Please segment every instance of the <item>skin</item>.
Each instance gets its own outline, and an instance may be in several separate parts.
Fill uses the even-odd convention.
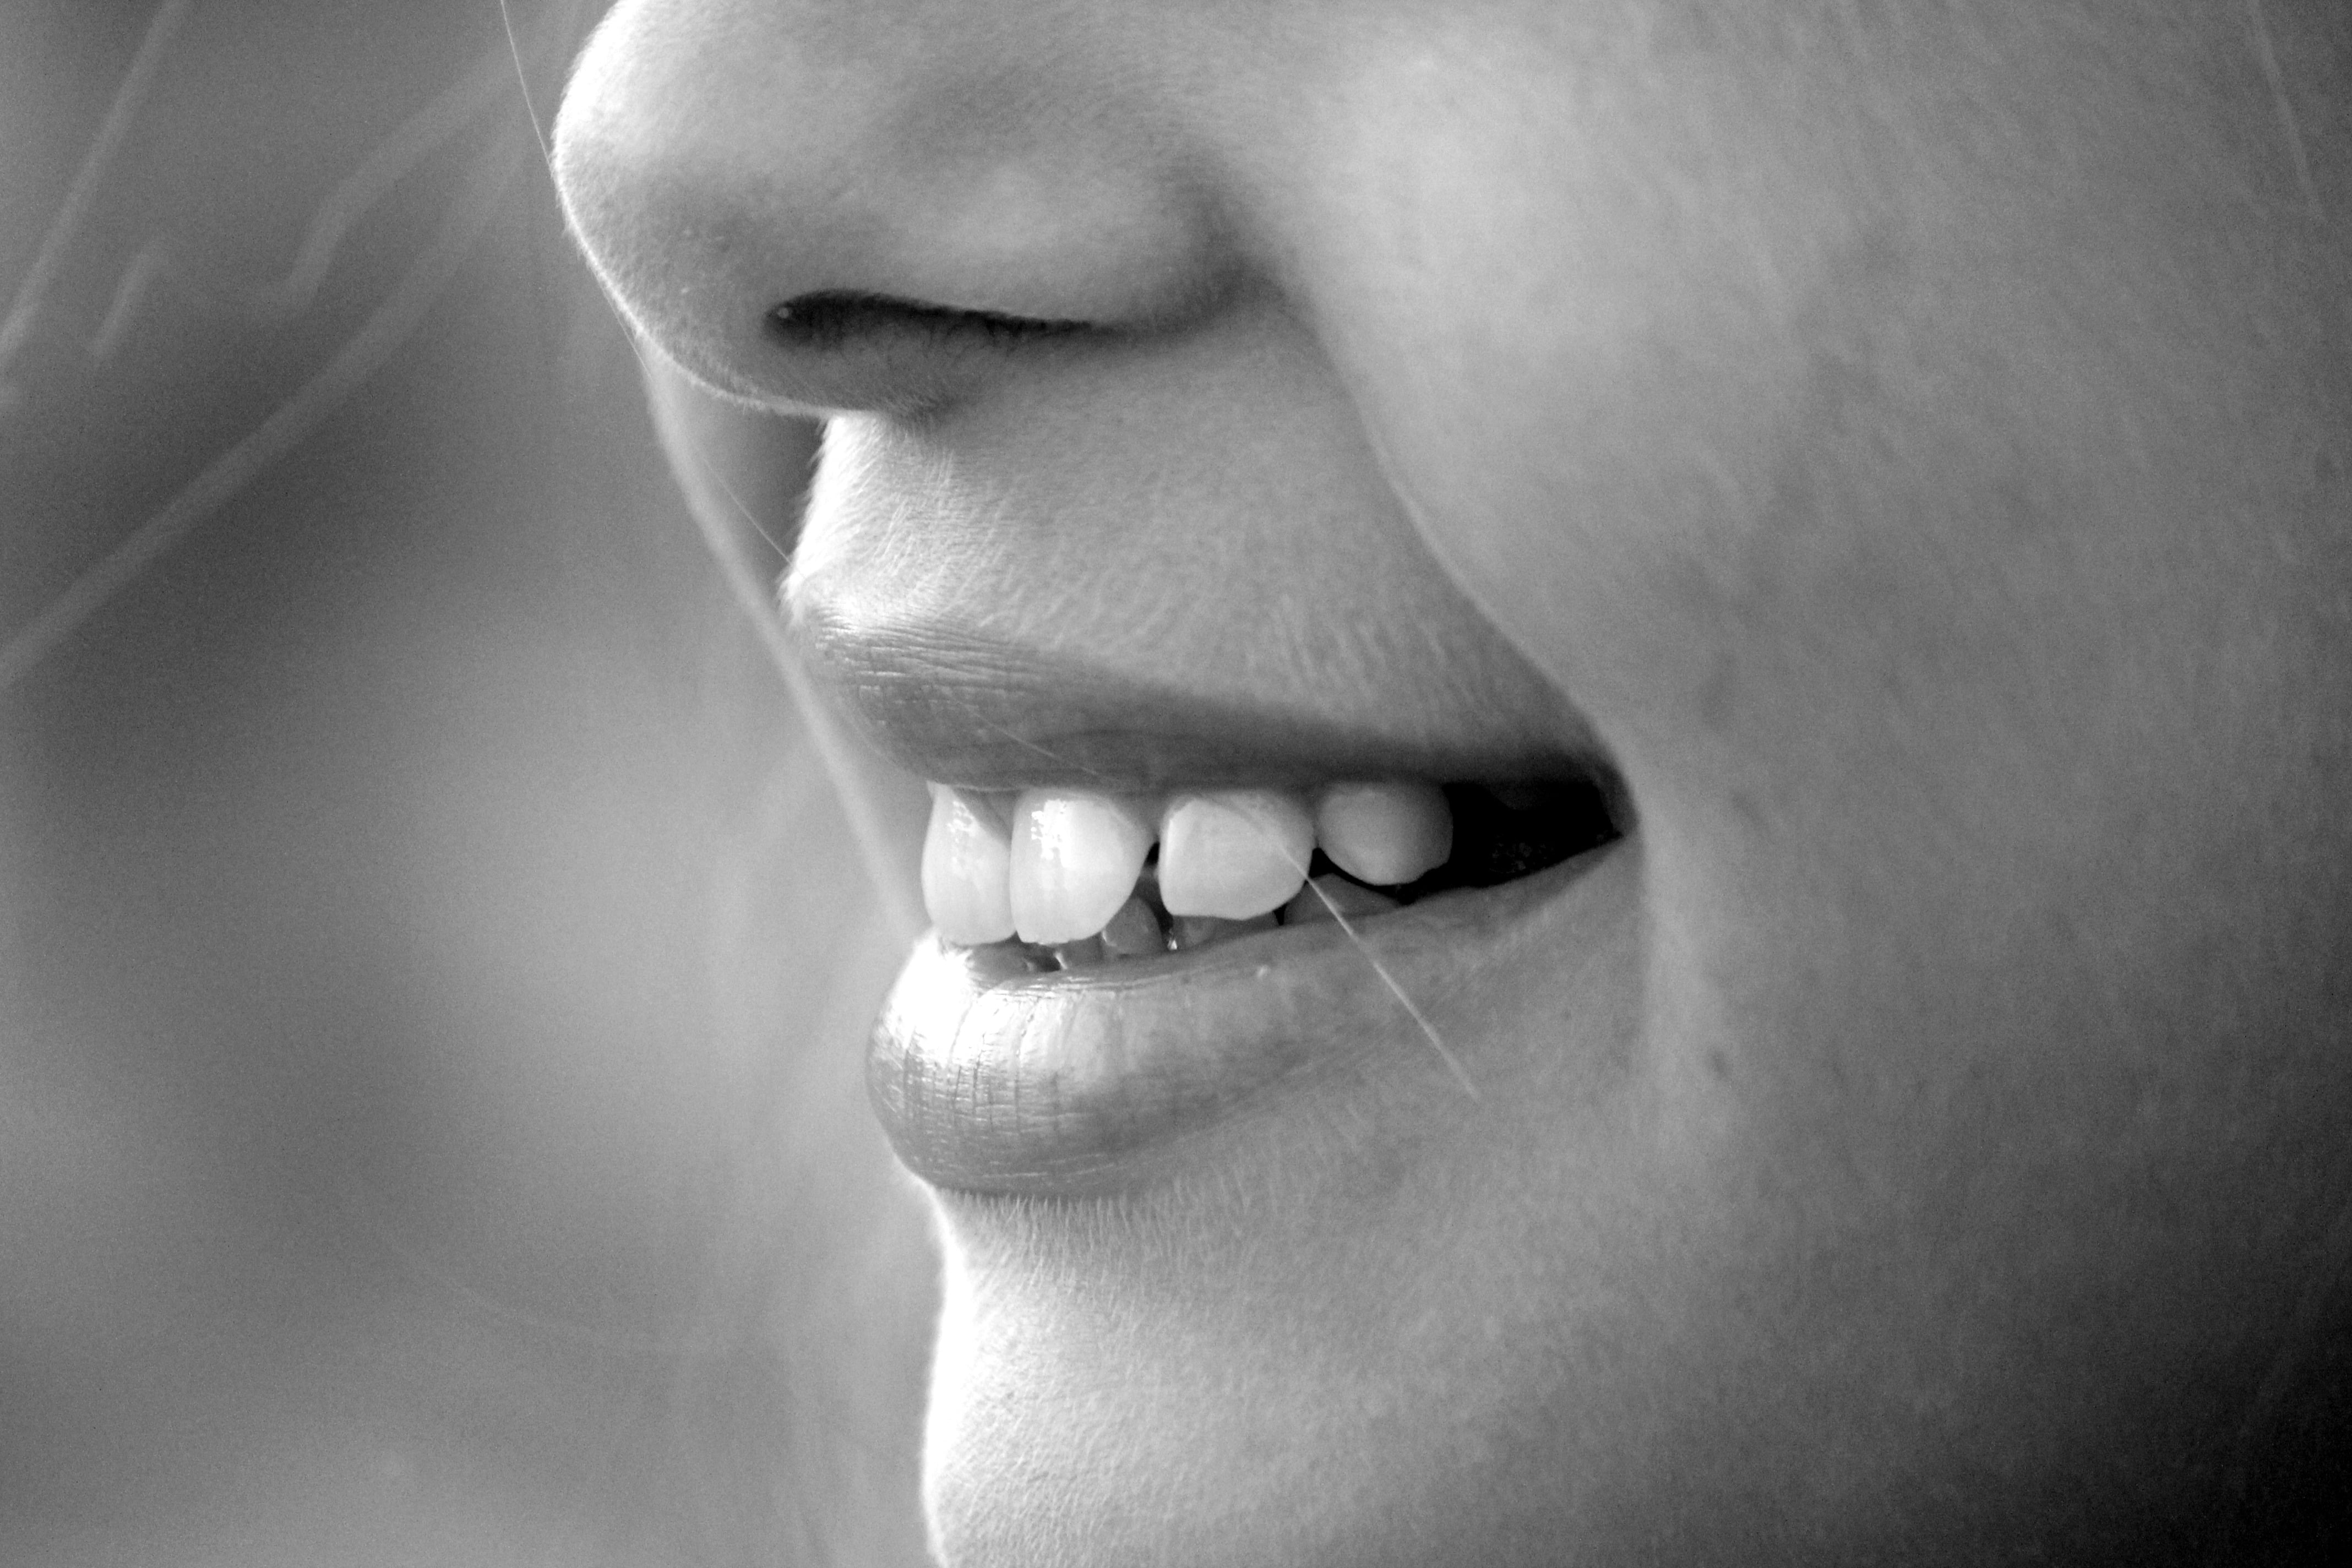
[[[559,176],[587,253],[710,432],[754,407],[836,414],[791,595],[817,665],[870,721],[903,690],[1050,672],[1055,701],[1112,705],[1139,692],[1534,759],[1601,748],[1627,780],[1640,828],[1579,904],[1425,1005],[1483,1092],[1473,1100],[1425,1062],[1317,1088],[1218,1131],[1179,1174],[1119,1202],[938,1201],[949,1274],[925,1472],[937,1546],[950,1563],[2133,1561],[2261,1549],[2297,1520],[2344,1323],[2352,1096],[2352,564],[2342,123],[2348,24],[2326,5],[2208,5],[2010,0],[1863,11],[1811,3],[623,0],[584,58],[561,123]],[[996,346],[886,332],[817,350],[762,333],[770,305],[829,289],[1088,324],[1087,333]],[[888,711],[877,728],[922,761],[953,743]]]

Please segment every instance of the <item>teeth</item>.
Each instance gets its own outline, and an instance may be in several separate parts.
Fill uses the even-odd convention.
[[[1099,794],[1063,788],[1024,791],[1013,807],[1010,865],[1010,911],[1014,931],[1024,941],[1047,946],[1070,942],[1098,934],[1130,897],[1153,837],[1149,820],[1133,803]]]
[[[1004,942],[1016,929],[1009,896],[1010,830],[1002,814],[1002,802],[934,784],[932,812],[922,855],[921,881],[926,907],[942,939],[963,946]]]
[[[1290,795],[1265,790],[1224,790],[1177,795],[1171,801],[1161,823],[1159,878],[1162,903],[1172,916],[1213,916],[1237,921],[1271,913],[1286,902],[1303,883],[1315,846],[1315,824],[1303,805]]]
[[[1337,784],[1328,789],[1317,803],[1313,826],[1318,845],[1334,864],[1361,881],[1386,886],[1407,884],[1444,863],[1452,851],[1453,815],[1440,789],[1428,784],[1394,782]]]
[[[1283,907],[1282,921],[1287,925],[1330,921],[1341,916],[1351,921],[1399,908],[1398,900],[1335,875],[1316,878]]]
[[[932,785],[933,809],[921,862],[924,900],[942,939],[960,945],[985,945],[1013,938],[1062,951],[1065,966],[1164,952],[1253,930],[1279,912],[1287,923],[1357,918],[1397,908],[1395,900],[1356,883],[1402,887],[1445,862],[1451,851],[1454,824],[1444,793],[1426,783],[1351,782],[1325,787],[1309,810],[1298,796],[1269,789],[1192,790],[1168,798],[1161,812],[1153,801],[1069,788],[1034,788],[1016,796]],[[1325,877],[1305,887],[1305,875],[1318,846],[1349,878]],[[1156,868],[1145,869],[1157,815],[1160,847]]]

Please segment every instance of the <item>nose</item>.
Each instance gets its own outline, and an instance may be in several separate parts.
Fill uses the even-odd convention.
[[[635,328],[688,374],[722,392],[773,407],[813,412],[908,409],[955,397],[1002,356],[990,352],[1011,338],[1164,327],[1199,310],[1218,293],[1225,268],[1213,209],[1185,150],[1154,123],[1146,64],[1120,60],[1109,35],[1088,36],[1079,8],[966,0],[621,0],[579,60],[556,130],[555,171],[569,220],[595,269]]]

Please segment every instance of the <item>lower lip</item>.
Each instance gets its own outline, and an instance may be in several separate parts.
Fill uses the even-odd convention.
[[[1629,847],[1621,839],[1550,869],[1496,888],[1445,894],[1343,928],[1336,921],[1278,929],[1162,958],[1121,960],[1064,973],[1034,974],[1012,947],[963,949],[925,936],[898,979],[873,1037],[867,1062],[869,1096],[900,1161],[936,1187],[978,1193],[1062,1196],[1109,1194],[1148,1184],[1181,1163],[1187,1141],[1215,1125],[1326,1081],[1390,1068],[1474,1081],[1475,1067],[1433,1038],[1402,998],[1457,994],[1489,965],[1517,963],[1542,946],[1526,941],[1598,890],[1595,870]]]

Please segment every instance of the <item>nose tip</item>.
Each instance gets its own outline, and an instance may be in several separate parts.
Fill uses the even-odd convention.
[[[1076,68],[1067,37],[1024,37],[1013,10],[940,0],[623,0],[600,28],[577,65],[556,129],[555,170],[569,219],[592,264],[632,324],[687,373],[725,392],[770,405],[817,411],[875,408],[949,393],[980,363],[944,328],[1116,328],[1171,323],[1216,292],[1222,265],[1213,215],[1187,159],[1149,127],[1132,72]]]

